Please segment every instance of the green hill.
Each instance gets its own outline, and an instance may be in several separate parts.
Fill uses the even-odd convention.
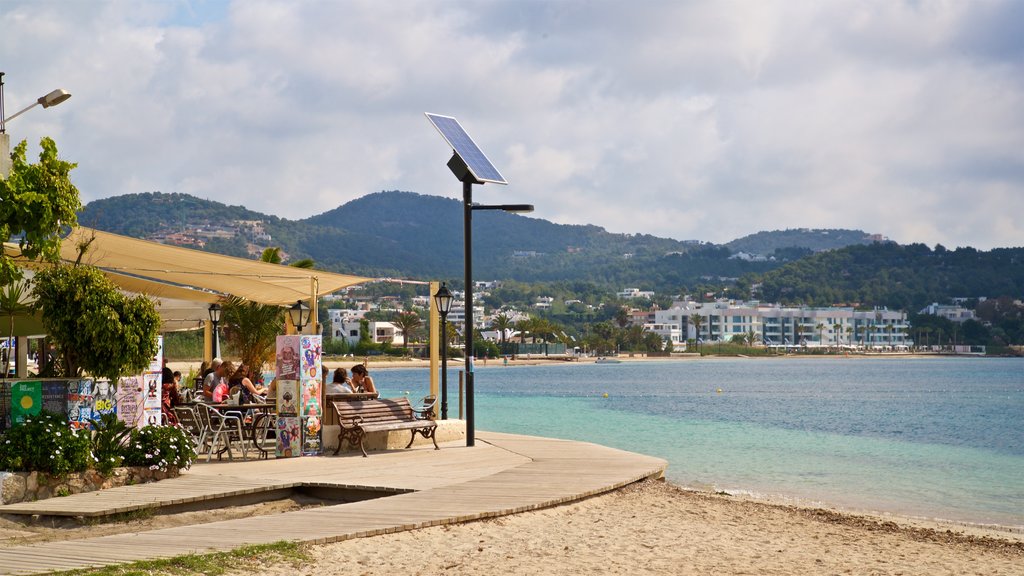
[[[940,245],[933,250],[922,244],[901,245],[891,242],[861,245],[816,254],[785,265],[764,275],[760,294],[764,301],[796,302],[817,305],[840,303],[888,306],[892,308],[915,311],[933,302],[946,302],[955,297],[969,298],[1011,296],[1018,299],[1024,292],[1024,248],[1000,248],[985,252],[970,248],[959,248],[951,252]]]
[[[869,244],[880,238],[860,230],[840,229],[788,229],[786,230],[762,231],[734,240],[725,244],[731,251],[751,254],[769,256],[788,249],[796,248],[811,252],[817,252],[842,248],[852,245]]]

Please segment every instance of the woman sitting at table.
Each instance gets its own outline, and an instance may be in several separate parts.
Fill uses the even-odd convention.
[[[228,380],[229,387],[239,386],[241,392],[240,403],[243,404],[253,403],[257,395],[261,396],[266,393],[266,388],[255,386],[250,379],[248,367],[244,364],[240,364]]]
[[[344,368],[338,367],[333,374],[333,379],[331,383],[326,386],[326,394],[344,394],[354,392],[354,389],[350,381]]]
[[[372,377],[369,376],[367,368],[361,364],[357,364],[351,368],[352,376],[352,385],[356,392],[377,393]]]

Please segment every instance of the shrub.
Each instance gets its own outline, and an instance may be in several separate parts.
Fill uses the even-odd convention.
[[[180,426],[174,426],[147,426],[138,430],[133,430],[124,451],[124,465],[131,466],[143,466],[164,471],[171,467],[176,467],[180,469],[188,469],[197,456],[190,437]]]
[[[113,469],[122,465],[124,460],[125,447],[132,433],[132,428],[112,414],[104,414],[97,420],[91,420],[90,422],[95,430],[92,437],[92,448],[94,467],[104,475],[109,476]]]
[[[73,430],[69,427],[65,415],[43,412],[39,415],[28,417],[23,425],[13,427],[0,438],[0,469],[12,471],[42,471],[57,476],[62,476],[72,472],[85,471],[92,462],[90,435],[88,431]]]

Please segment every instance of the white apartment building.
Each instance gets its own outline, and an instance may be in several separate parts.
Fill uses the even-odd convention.
[[[361,334],[361,321],[365,316],[367,310],[335,309],[328,309],[331,326],[331,337],[336,338],[345,338],[350,345],[354,345],[359,342]],[[390,343],[398,345],[402,344],[401,331],[391,322],[376,321],[368,323],[371,340],[376,343]]]
[[[906,337],[909,329],[905,313],[883,309],[860,311],[845,307],[841,308],[784,307],[776,304],[720,300],[707,303],[677,302],[669,309],[655,311],[655,324],[674,324],[679,326],[686,339],[699,339],[703,341],[729,340],[741,334],[753,334],[755,339],[769,346],[821,346],[904,347],[913,343]],[[694,319],[695,315],[700,318],[699,334]]]
[[[955,305],[941,305],[937,303],[933,303],[920,311],[919,314],[925,314],[937,316],[945,318],[953,322],[960,323],[975,319],[975,314],[973,310],[968,309]]]
[[[466,312],[464,301],[454,301],[447,317],[448,322],[454,324],[460,333],[464,332]],[[473,309],[474,330],[481,330],[485,328],[488,322],[484,314],[484,306],[474,304]]]
[[[643,291],[637,288],[627,288],[622,291],[615,294],[619,299],[651,298],[654,298],[656,292],[652,291]]]

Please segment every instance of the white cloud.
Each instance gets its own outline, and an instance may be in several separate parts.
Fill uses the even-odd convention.
[[[0,10],[0,53],[5,56],[7,114],[60,84],[75,96],[56,109],[30,112],[9,125],[14,140],[54,136],[64,156],[81,164],[73,175],[86,200],[139,191],[179,191],[292,218],[310,216],[376,190],[395,188],[456,197],[460,188],[444,165],[450,153],[421,113],[427,111],[456,115],[511,183],[508,187],[486,186],[475,194],[481,201],[534,202],[537,216],[565,223],[594,223],[615,231],[723,241],[760,230],[793,227],[856,227],[900,240],[986,247],[1023,244],[1024,181],[1024,42],[1013,25],[1024,12],[1016,2],[749,3],[605,2],[196,2],[6,2]]]

